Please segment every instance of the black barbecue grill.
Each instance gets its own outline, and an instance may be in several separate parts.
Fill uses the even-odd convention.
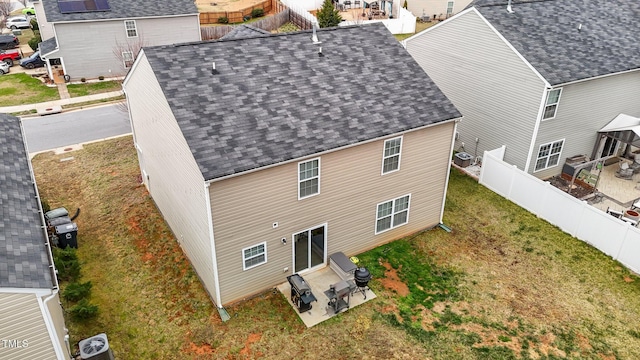
[[[360,292],[364,295],[364,299],[366,299],[366,290],[368,290],[368,283],[371,279],[371,275],[369,271],[364,267],[360,267],[355,270],[354,275],[354,279],[356,287],[355,292]]]
[[[311,310],[312,306],[311,303],[317,300],[311,291],[309,284],[298,274],[293,274],[295,275],[288,276],[287,279],[291,286],[291,300],[301,314],[302,313]]]

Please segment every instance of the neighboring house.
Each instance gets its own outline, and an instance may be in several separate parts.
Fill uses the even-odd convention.
[[[40,55],[47,60],[47,69],[52,79],[59,81],[63,75],[72,80],[97,78],[101,76],[108,77],[123,77],[133,63],[135,56],[142,46],[160,45],[201,40],[198,11],[193,0],[161,0],[157,1],[145,0],[36,0],[34,4],[43,41],[40,45]]]
[[[442,20],[452,16],[461,11],[471,3],[471,0],[456,0],[452,1],[446,0],[406,0],[407,4],[407,9],[412,12],[415,16],[419,17],[426,16],[433,20],[434,19],[438,19]],[[404,0],[400,0],[402,5],[404,4]]]
[[[328,265],[328,256],[339,251],[352,255],[441,223],[456,121],[461,115],[381,23],[356,27],[345,27],[281,34],[257,34],[250,38],[145,48],[124,81],[136,147],[145,184],[218,307],[242,299],[286,281],[288,274],[311,271]],[[172,61],[172,55],[184,60],[179,62]]]
[[[593,159],[616,154],[619,147],[614,133],[605,133],[610,139],[603,139],[599,131],[620,114],[640,118],[640,44],[638,33],[640,26],[640,2],[633,0],[583,0],[513,1],[509,13],[506,0],[476,1],[471,7],[452,18],[406,40],[405,45],[408,51],[465,116],[458,129],[456,148],[480,157],[484,151],[506,145],[505,161],[542,179],[560,174],[566,158],[582,154]]]
[[[62,310],[59,300],[58,287],[50,245],[46,230],[37,189],[26,147],[20,119],[0,113],[0,359],[27,359],[31,360],[70,359],[70,354]]]

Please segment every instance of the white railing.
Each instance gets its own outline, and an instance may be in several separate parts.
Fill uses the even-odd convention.
[[[539,217],[557,226],[569,234],[590,244],[635,272],[640,272],[640,230],[625,222],[593,207],[586,203],[523,171],[512,165],[505,163],[502,159],[504,152],[504,147],[484,153],[479,183],[515,203]]]
[[[382,22],[392,34],[400,34],[415,33],[416,27],[416,17],[410,12],[403,8],[398,9],[394,9],[394,19],[361,20],[349,21],[344,21],[339,24],[340,26],[344,26],[369,23]]]

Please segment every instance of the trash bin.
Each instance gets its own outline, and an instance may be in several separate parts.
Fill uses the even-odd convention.
[[[55,227],[55,234],[58,238],[58,242],[57,246],[64,249],[68,246],[73,248],[77,248],[77,232],[78,228],[76,223],[72,222],[72,223],[63,224]]]
[[[45,218],[48,220],[55,218],[64,216],[68,216],[68,212],[65,207],[61,207],[59,208],[53,209],[49,211],[44,214]]]
[[[464,168],[470,165],[472,157],[471,155],[465,152],[460,152],[455,155],[454,159],[454,163],[459,166]]]

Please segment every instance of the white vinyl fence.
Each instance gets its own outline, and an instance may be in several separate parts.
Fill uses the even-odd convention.
[[[636,273],[640,273],[640,230],[625,222],[593,207],[586,203],[523,171],[503,161],[504,147],[484,153],[479,182],[490,189],[543,219],[557,226],[571,235],[590,244],[624,265]]]

